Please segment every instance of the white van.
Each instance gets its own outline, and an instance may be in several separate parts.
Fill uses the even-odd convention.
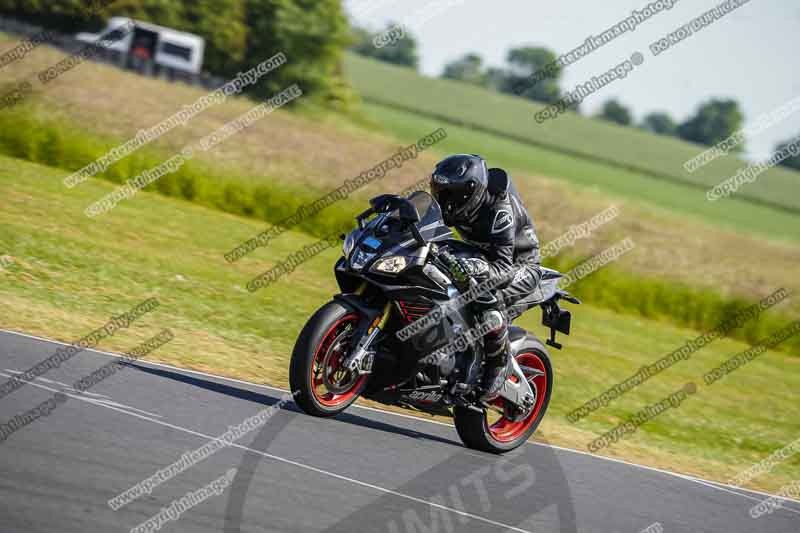
[[[112,42],[106,48],[140,60],[151,60],[157,66],[198,75],[202,69],[205,43],[203,37],[124,17],[112,17],[104,30],[98,33],[79,33],[75,37],[78,41],[94,44],[104,40]],[[125,31],[132,24],[133,31]]]

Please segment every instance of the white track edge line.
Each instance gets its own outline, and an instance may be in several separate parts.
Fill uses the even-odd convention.
[[[616,458],[593,454],[585,451],[532,441],[527,441],[526,444],[547,447],[558,450],[613,462],[673,476],[720,490],[724,488],[733,489],[763,496],[778,498],[800,504],[800,500],[779,496],[758,490],[741,487],[659,468],[635,463]],[[209,377],[285,393],[290,392],[286,389],[256,383],[175,366],[164,363],[153,362],[145,360],[137,360],[136,362]],[[451,428],[455,426],[446,423],[414,416],[361,405],[353,404],[352,407],[424,422]],[[69,346],[69,343],[11,330],[0,328],[0,332],[3,332],[64,346]],[[110,357],[125,359],[123,355],[111,352],[93,349],[87,349],[83,352],[91,352]],[[732,491],[724,491],[727,492],[738,494]]]
[[[420,498],[352,478],[309,465],[295,461],[232,442],[228,446],[237,448],[260,455],[267,458],[348,482],[374,490],[385,494],[389,494],[446,511],[495,526],[520,533],[534,533],[529,531],[506,524],[478,515],[439,504]],[[33,382],[27,382],[31,385],[56,393],[60,392],[66,396],[95,406],[102,407],[186,433],[212,440],[218,440],[218,438],[204,433],[139,414],[134,413],[89,399],[84,398],[80,395],[62,391]]]
[[[729,489],[713,485],[713,483],[705,482],[700,480],[696,480],[699,484],[707,485],[722,491],[738,495],[747,499],[761,503],[764,500],[751,496]],[[800,511],[790,507],[781,506],[780,508],[796,514],[800,514]],[[790,499],[779,496],[773,496],[776,498],[782,499],[787,501],[791,501]]]

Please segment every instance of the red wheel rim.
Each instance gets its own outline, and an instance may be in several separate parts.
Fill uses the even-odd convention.
[[[514,421],[509,419],[504,416],[495,422],[491,424],[486,420],[489,432],[493,439],[499,442],[506,443],[516,440],[530,428],[540,413],[546,396],[548,386],[546,369],[544,363],[540,357],[534,353],[524,353],[516,356],[517,363],[521,366],[538,370],[541,374],[528,371],[524,372],[536,394],[535,404],[529,415],[522,420]],[[505,409],[505,402],[504,398],[498,398],[491,403],[501,409]]]
[[[335,375],[343,372],[340,367],[351,346],[343,337],[357,325],[359,318],[357,314],[353,313],[345,316],[334,323],[324,335],[315,353],[311,367],[310,376],[311,390],[318,402],[327,407],[337,407],[347,402],[353,398],[368,376],[364,375],[355,380],[351,386],[345,391],[340,393],[334,393],[327,390],[324,383],[323,371],[327,370],[323,366],[327,354],[332,348],[336,350],[329,359],[329,365],[328,372]]]

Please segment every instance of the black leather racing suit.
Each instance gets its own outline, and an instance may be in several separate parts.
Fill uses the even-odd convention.
[[[507,192],[496,195],[489,194],[469,225],[456,224],[456,228],[464,241],[481,249],[489,262],[488,278],[502,280],[494,294],[498,302],[487,309],[498,311],[502,316],[501,326],[489,332],[484,338],[487,358],[500,357],[504,363],[507,351],[508,326],[512,320],[528,309],[524,304],[514,307],[518,302],[536,289],[541,279],[539,244],[534,224],[510,179]]]

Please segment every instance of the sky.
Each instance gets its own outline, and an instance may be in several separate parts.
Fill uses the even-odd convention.
[[[731,98],[737,100],[745,116],[745,126],[755,123],[759,117],[800,96],[800,64],[796,55],[800,47],[800,3],[796,0],[752,0],[656,57],[649,52],[649,45],[719,4],[721,0],[675,0],[674,6],[655,15],[629,32],[567,67],[562,77],[561,88],[569,90],[616,65],[638,51],[645,55],[645,62],[625,79],[616,81],[585,100],[581,107],[583,114],[595,114],[607,99],[616,98],[632,109],[637,122],[651,111],[666,111],[678,121],[683,121],[695,112],[699,104],[711,98]],[[383,28],[388,21],[405,22],[418,40],[421,73],[438,77],[446,64],[470,52],[477,52],[489,66],[504,66],[507,49],[522,45],[545,46],[561,55],[584,43],[589,35],[597,35],[629,16],[634,9],[641,10],[653,0],[584,0],[568,2],[532,0],[344,0],[345,7],[355,23],[374,29]],[[747,139],[747,156],[760,159],[768,157],[777,143],[800,135],[800,111],[768,129]]]

